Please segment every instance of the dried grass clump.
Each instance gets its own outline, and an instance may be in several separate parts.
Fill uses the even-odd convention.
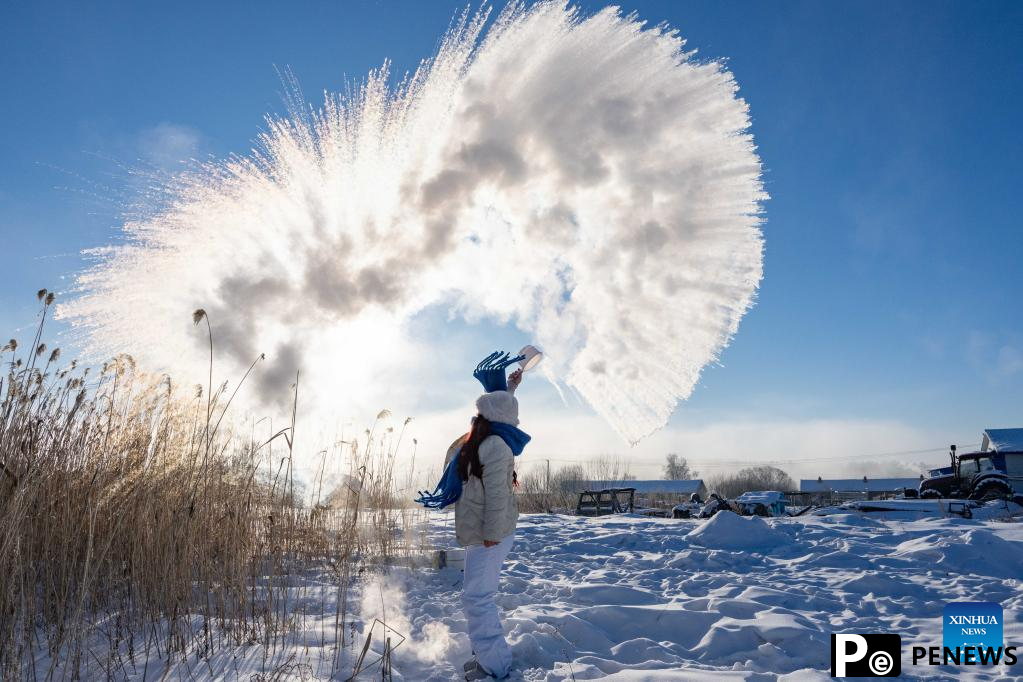
[[[150,665],[168,666],[190,654],[199,659],[224,646],[260,643],[269,651],[284,645],[295,619],[288,601],[287,576],[310,567],[328,567],[336,576],[340,604],[361,562],[409,553],[414,521],[408,508],[394,504],[393,465],[400,440],[385,447],[369,433],[362,450],[350,442],[334,455],[350,455],[349,491],[331,507],[304,508],[296,491],[293,462],[294,423],[261,441],[229,432],[224,416],[236,393],[212,385],[212,328],[210,385],[187,396],[167,378],[142,375],[129,355],[118,356],[94,373],[75,364],[58,369],[59,348],[45,357],[41,323],[28,355],[18,357],[19,345],[12,340],[0,349],[5,376],[0,376],[0,679],[79,678],[83,669],[101,670],[111,679]],[[43,321],[54,303],[53,293],[39,291]],[[343,643],[347,616],[339,609],[334,637]],[[195,324],[208,318],[196,310]]]

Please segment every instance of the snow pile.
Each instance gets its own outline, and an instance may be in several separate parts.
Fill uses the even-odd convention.
[[[910,540],[898,546],[892,556],[915,563],[928,565],[935,571],[953,574],[973,574],[1004,578],[1023,578],[1023,544],[1007,541],[989,530],[977,527],[961,534],[933,534]]]
[[[723,511],[718,513],[707,522],[689,533],[687,538],[691,543],[710,548],[749,551],[762,551],[790,542],[789,536],[769,526],[759,517],[742,517],[731,511]]]
[[[844,513],[827,515],[823,519],[825,523],[832,523],[863,528],[885,528],[883,521],[877,518],[861,514]]]

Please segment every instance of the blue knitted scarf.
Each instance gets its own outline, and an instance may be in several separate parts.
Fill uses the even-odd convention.
[[[419,491],[419,497],[413,501],[431,509],[442,509],[456,502],[461,496],[463,483],[458,472],[459,449],[454,455],[446,467],[439,482],[433,492]],[[514,456],[519,456],[531,437],[520,429],[509,424],[498,422],[490,422],[492,435],[500,436],[511,450]]]

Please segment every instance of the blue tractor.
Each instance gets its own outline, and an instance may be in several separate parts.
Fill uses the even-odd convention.
[[[924,498],[960,498],[976,500],[1023,498],[1023,428],[1010,429],[987,429],[984,433],[980,451],[958,455],[954,444],[950,450],[951,466],[928,471],[928,476],[919,484],[919,497]]]

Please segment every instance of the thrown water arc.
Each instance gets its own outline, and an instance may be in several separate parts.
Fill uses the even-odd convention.
[[[396,89],[389,88],[386,69],[373,73],[349,95],[328,95],[323,107],[313,113],[296,92],[289,118],[271,118],[252,155],[208,164],[167,184],[165,202],[125,224],[126,241],[90,254],[98,264],[77,278],[76,297],[57,311],[81,334],[90,360],[130,352],[145,369],[170,373],[182,384],[206,382],[201,341],[184,322],[197,306],[209,311],[216,328],[218,373],[237,376],[263,351],[268,359],[252,386],[265,405],[287,395],[298,368],[315,366],[305,384],[307,403],[324,405],[317,419],[373,411],[400,394],[422,410],[422,340],[408,337],[404,323],[439,304],[466,321],[494,320],[515,326],[548,353],[544,375],[574,390],[630,444],[664,426],[679,401],[689,397],[703,369],[728,343],[753,300],[762,275],[761,203],[765,198],[746,105],[724,63],[693,58],[676,31],[609,8],[588,16],[562,2],[512,3],[485,33],[486,13],[457,20],[436,54]],[[342,383],[361,390],[337,392]],[[521,368],[535,367],[539,353]]]

